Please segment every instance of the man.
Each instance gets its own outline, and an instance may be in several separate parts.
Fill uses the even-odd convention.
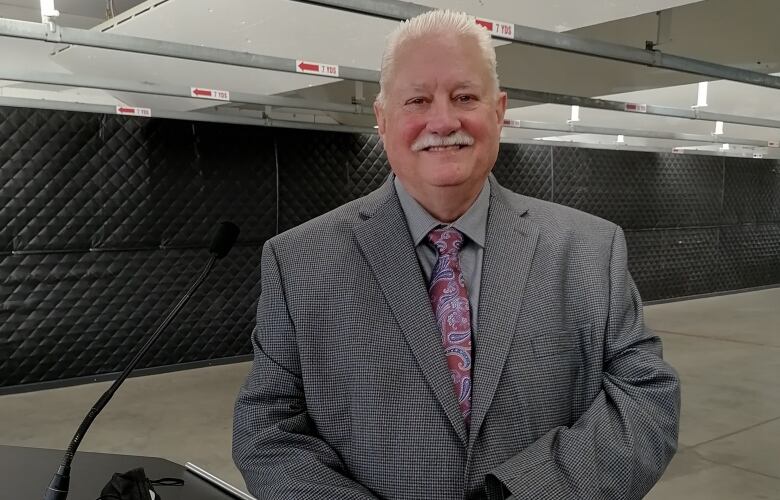
[[[660,340],[643,325],[641,301],[627,269],[623,232],[613,224],[578,211],[511,193],[489,175],[497,154],[507,95],[499,91],[490,36],[464,14],[430,12],[402,24],[389,38],[382,64],[381,91],[374,109],[393,175],[379,190],[269,240],[262,251],[262,290],[253,340],[256,360],[235,405],[234,457],[251,493],[262,499],[474,499],[479,498],[556,499],[640,499],[658,479],[676,450],[680,390],[674,371],[662,361]]]

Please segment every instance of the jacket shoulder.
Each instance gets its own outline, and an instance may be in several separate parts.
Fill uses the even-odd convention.
[[[360,213],[361,208],[369,195],[347,202],[347,203],[280,233],[269,239],[266,244],[270,245],[276,248],[284,248],[290,245],[317,246],[317,242],[333,245],[345,238],[351,238],[352,230],[356,224],[362,220]]]

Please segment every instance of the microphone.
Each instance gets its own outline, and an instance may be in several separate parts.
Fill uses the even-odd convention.
[[[118,388],[124,381],[147,351],[178,313],[194,292],[202,283],[211,270],[216,260],[225,257],[238,238],[239,228],[231,222],[224,221],[219,226],[209,248],[211,255],[202,272],[168,314],[149,339],[139,350],[129,364],[109,388],[92,407],[78,428],[67,449],[60,465],[45,493],[44,500],[66,500],[69,490],[71,464],[77,449],[85,434],[94,420],[110,400]]]

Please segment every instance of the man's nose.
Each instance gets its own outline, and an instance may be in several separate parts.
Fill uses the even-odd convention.
[[[430,132],[438,135],[445,136],[449,135],[459,130],[461,126],[457,111],[449,100],[439,100],[432,105],[429,111],[429,115],[426,128]]]

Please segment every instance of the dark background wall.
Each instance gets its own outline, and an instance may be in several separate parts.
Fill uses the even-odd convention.
[[[288,130],[0,107],[0,390],[119,371],[204,264],[211,230],[219,220],[231,219],[242,227],[238,246],[223,260],[141,365],[151,367],[221,359],[250,354],[249,335],[258,291],[260,248],[267,238],[379,187],[389,170],[377,136]],[[504,144],[494,171],[500,183],[517,192],[572,206],[623,225],[629,246],[630,267],[645,301],[780,283],[780,161]]]

